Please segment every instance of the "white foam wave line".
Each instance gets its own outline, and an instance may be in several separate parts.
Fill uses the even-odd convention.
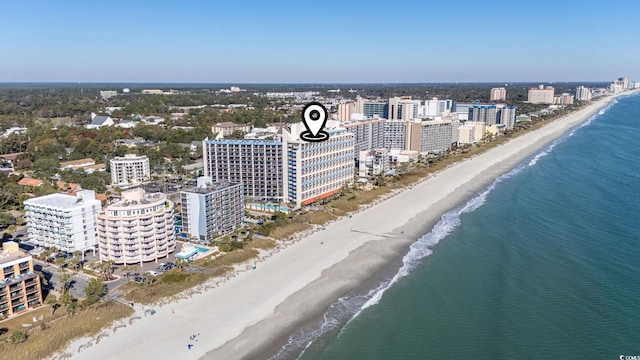
[[[523,170],[524,166],[518,166],[512,170],[498,177],[488,188],[478,195],[467,202],[464,206],[445,213],[431,231],[412,244],[409,251],[403,258],[403,265],[391,280],[368,300],[356,314],[352,318],[356,317],[364,310],[378,303],[386,291],[400,279],[408,275],[419,263],[424,258],[428,256],[432,253],[431,248],[453,231],[461,222],[461,216],[462,214],[474,211],[484,204],[489,193],[494,190],[497,184],[507,179],[512,177]]]
[[[365,295],[341,297],[331,305],[328,311],[324,314],[322,323],[319,328],[306,332],[302,331],[289,337],[287,344],[274,356],[269,360],[282,358],[296,351],[301,351],[298,359],[305,353],[318,337],[340,327],[347,316],[349,320],[341,327],[340,332],[354,319],[360,315],[364,310],[378,303],[386,291],[399,280],[407,275],[419,264],[420,260],[430,255],[433,252],[429,248],[435,245],[444,238],[461,223],[460,218],[462,214],[474,211],[484,204],[489,193],[494,190],[497,184],[515,175],[526,167],[521,165],[500,176],[480,194],[470,200],[463,206],[445,213],[431,231],[412,244],[408,252],[403,258],[403,265],[391,280],[384,281]]]
[[[366,309],[374,305],[378,304],[385,292],[399,280],[407,275],[419,264],[420,260],[433,253],[429,248],[435,245],[457,227],[461,222],[460,218],[462,214],[474,211],[484,204],[489,193],[494,190],[497,184],[521,172],[526,166],[520,165],[499,177],[481,193],[467,202],[463,207],[452,210],[444,214],[432,230],[410,246],[410,250],[403,258],[403,265],[391,280],[384,281],[365,295],[351,297],[347,296],[339,298],[337,302],[333,303],[323,317],[323,321],[319,328],[308,332],[301,331],[297,334],[290,336],[286,345],[275,355],[271,359],[278,359],[302,348],[299,359],[318,337],[339,327],[343,318],[340,314],[344,315],[353,314],[340,331],[350,322],[357,317]],[[549,154],[557,144],[565,140],[566,136],[557,139],[545,149],[536,154],[527,166],[534,166],[539,159]],[[579,128],[589,125],[597,116],[605,113],[618,100],[614,100],[611,104],[601,110],[579,126]],[[571,131],[568,136],[572,136],[577,128]]]

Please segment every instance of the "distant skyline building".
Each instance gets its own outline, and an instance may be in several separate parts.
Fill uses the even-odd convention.
[[[222,134],[222,136],[230,136],[233,132],[238,131],[246,133],[250,133],[252,129],[251,125],[243,124],[239,124],[231,122],[221,122],[223,123],[218,123],[212,126],[211,128],[214,135],[218,134]]]
[[[574,95],[567,93],[561,93],[563,94],[555,95],[554,98],[554,104],[559,105],[569,105],[573,104],[574,100]]]
[[[180,193],[180,198],[183,228],[183,232],[196,239],[209,241],[218,236],[230,233],[243,226],[244,218],[244,193],[241,183],[213,182],[210,177],[199,177],[197,181],[197,186]]]
[[[349,132],[354,134],[354,153],[357,160],[357,157],[362,150],[366,150],[379,149],[384,147],[384,139],[385,119],[372,119],[374,120],[356,121],[346,123],[342,123],[341,126]]]
[[[393,97],[388,100],[388,120],[411,120],[418,117],[418,114],[420,106],[420,101],[416,100],[413,100],[409,97]]]
[[[469,108],[468,121],[475,122],[483,122],[487,126],[498,124],[502,124],[505,125],[506,129],[514,128],[516,116],[516,106],[509,106],[505,104],[493,104],[489,105],[483,104],[476,104]]]
[[[363,114],[365,118],[374,118],[376,117],[386,119],[388,118],[389,111],[388,102],[383,100],[371,100],[363,98],[359,96],[356,99],[356,112]]]
[[[347,122],[351,121],[351,115],[355,113],[356,113],[356,103],[354,102],[340,102],[337,107],[337,115],[338,121],[343,122]]]
[[[425,100],[424,104],[419,112],[419,116],[426,117],[432,117],[444,115],[448,114],[452,109],[452,100],[449,99],[441,100],[436,97],[429,100]]]
[[[576,89],[575,99],[579,101],[590,101],[592,98],[592,93],[590,89],[584,86],[578,86]]]
[[[142,188],[121,192],[122,200],[111,204],[96,216],[100,261],[113,261],[117,264],[141,264],[166,257],[175,250],[174,210],[173,203],[162,193],[154,193],[146,194]]]
[[[541,84],[536,88],[530,88],[528,92],[528,102],[534,104],[554,104],[554,88],[551,86],[545,86]]]
[[[56,193],[25,200],[24,204],[27,227],[28,237],[40,247],[55,247],[59,250],[69,253],[80,251],[95,250],[97,244],[95,215],[101,211],[101,201],[95,198],[95,192],[90,190],[81,190],[74,196],[60,193]]]
[[[506,88],[502,87],[498,88],[492,88],[490,94],[490,101],[495,101],[506,100]]]
[[[392,149],[396,149],[405,150],[407,142],[407,137],[409,126],[407,121],[399,120],[386,120],[384,123],[383,144],[384,148],[391,150]]]
[[[139,184],[148,181],[150,178],[150,166],[148,157],[146,155],[126,154],[125,156],[121,157],[116,156],[110,160],[111,181],[113,185],[126,185]]]
[[[454,142],[454,131],[457,142],[457,127],[458,123],[450,120],[431,120],[423,121],[415,121],[410,123],[410,136],[408,136],[408,142],[407,146],[408,150],[418,151],[421,153],[439,153],[451,147]]]

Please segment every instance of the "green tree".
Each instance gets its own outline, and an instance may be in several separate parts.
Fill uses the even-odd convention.
[[[96,278],[92,278],[87,285],[84,291],[86,298],[87,304],[92,304],[100,300],[107,292],[107,288],[101,279]]]
[[[70,292],[66,292],[61,296],[60,301],[60,303],[65,306],[66,311],[69,316],[73,316],[76,312],[78,305],[77,299],[72,296]]]
[[[59,160],[49,157],[38,158],[33,164],[32,167],[37,177],[44,179],[50,178],[58,172],[60,165]]]

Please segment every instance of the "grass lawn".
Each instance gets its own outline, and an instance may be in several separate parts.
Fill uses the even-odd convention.
[[[3,359],[22,360],[33,360],[46,358],[55,352],[63,349],[73,339],[97,334],[102,328],[107,326],[116,320],[127,317],[133,313],[133,309],[118,303],[108,301],[95,304],[79,312],[73,317],[64,316],[54,319],[50,319],[50,311],[48,306],[42,307],[45,312],[45,321],[46,327],[43,331],[40,326],[36,326],[29,334],[27,340],[23,343],[15,345],[11,344],[6,341],[0,341],[0,353]],[[30,323],[34,313],[27,313],[19,323]],[[56,313],[64,314],[64,309],[57,309]],[[5,326],[3,321],[0,326]]]
[[[34,317],[38,319],[43,314],[45,321],[46,321],[51,319],[50,314],[51,311],[49,305],[43,305],[27,313],[0,322],[0,342],[4,342],[13,331],[22,331],[37,327],[38,323],[33,323],[32,318]],[[55,316],[59,316],[59,313],[64,313],[64,310],[57,309]],[[31,324],[32,326],[27,328],[22,326],[22,324]]]

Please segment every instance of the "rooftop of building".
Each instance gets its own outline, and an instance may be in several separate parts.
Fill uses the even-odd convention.
[[[2,267],[2,264],[6,263],[23,258],[27,259],[31,257],[31,256],[19,250],[13,250],[18,248],[18,244],[13,241],[8,241],[3,244],[3,248],[0,252],[0,267]]]
[[[149,158],[145,155],[130,154],[126,154],[123,156],[116,156],[111,159],[114,160],[129,160],[141,159],[145,159]]]
[[[102,125],[111,118],[108,116],[103,116],[99,115],[92,118],[90,125]]]
[[[18,185],[24,186],[35,187],[39,186],[43,184],[43,181],[38,179],[28,178],[22,178],[18,183]]]
[[[220,181],[208,183],[204,186],[198,186],[188,189],[182,192],[189,193],[206,194],[226,189],[231,187],[235,187],[241,185],[240,183],[234,183],[226,181]]]
[[[36,204],[43,205],[54,208],[65,209],[71,209],[81,205],[86,205],[88,201],[95,200],[95,192],[91,190],[83,190],[76,193],[74,197],[67,194],[57,193],[41,196],[26,200],[25,203],[30,204]]]
[[[136,189],[129,190],[121,193],[122,199],[108,206],[109,209],[120,208],[127,208],[144,207],[144,205],[156,204],[157,203],[165,202],[167,198],[165,194],[161,193],[146,193],[141,187]]]
[[[80,166],[86,164],[94,163],[95,165],[95,160],[94,160],[90,158],[83,158],[85,159],[81,159],[63,162],[60,163],[60,167],[75,166]]]
[[[251,126],[247,124],[241,124],[230,122],[221,122],[223,123],[218,123],[214,125],[214,126],[226,128],[238,127],[242,127]]]

